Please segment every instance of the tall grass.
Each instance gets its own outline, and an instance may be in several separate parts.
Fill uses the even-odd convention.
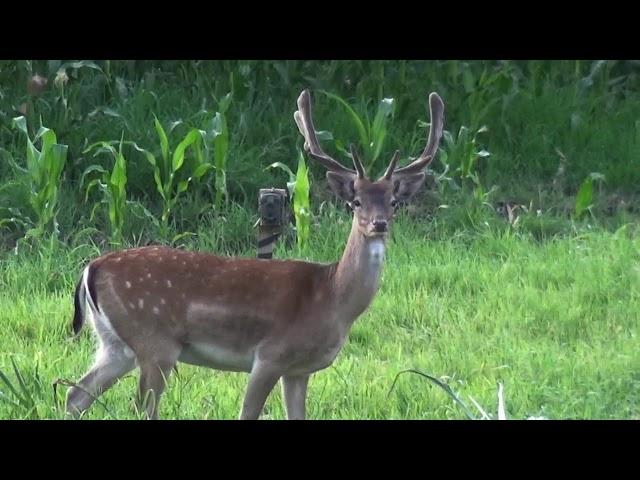
[[[169,140],[165,130],[157,118],[154,118],[154,125],[159,139],[161,155],[159,159],[151,152],[139,146],[133,142],[134,148],[143,153],[153,169],[153,173],[156,189],[162,200],[161,224],[163,228],[162,233],[166,236],[168,232],[169,218],[181,194],[187,191],[192,180],[197,180],[204,176],[208,171],[214,168],[212,164],[206,162],[201,154],[195,155],[196,163],[185,164],[185,158],[187,149],[191,148],[199,153],[205,132],[197,129],[191,129],[173,149],[170,148]]]
[[[387,126],[388,120],[393,116],[394,98],[384,98],[380,100],[376,113],[372,121],[365,110],[364,115],[359,115],[353,107],[342,98],[330,92],[321,91],[322,94],[335,101],[338,105],[342,106],[349,117],[358,133],[358,137],[360,144],[364,149],[364,166],[367,171],[373,170],[374,166],[379,170],[384,167],[378,164],[378,160],[382,151],[387,134]],[[346,147],[351,141],[339,140],[336,131],[331,137],[336,137],[335,144],[337,149],[345,155],[351,156]]]
[[[298,165],[296,174],[285,164],[281,162],[277,162],[269,166],[269,168],[278,168],[284,171],[288,174],[289,178],[287,185],[289,196],[292,200],[293,210],[295,221],[296,238],[298,247],[300,252],[305,251],[308,246],[311,233],[311,222],[312,212],[310,202],[310,184],[308,172],[303,152],[299,149],[298,154]]]
[[[56,217],[58,210],[59,191],[61,178],[67,157],[68,146],[57,143],[57,137],[54,131],[41,125],[32,142],[29,136],[26,118],[22,116],[14,119],[13,125],[26,136],[26,169],[15,162],[11,162],[18,176],[17,182],[26,189],[31,212],[24,214],[35,227],[26,232],[28,237],[39,237],[48,232],[58,235],[59,231]],[[41,142],[41,147],[39,151],[34,143]]]
[[[446,104],[446,129],[452,133],[451,142],[444,141],[433,168],[439,176],[450,163],[450,174],[473,179],[489,192],[494,186],[502,199],[535,204],[536,209],[565,211],[565,197],[575,197],[586,177],[596,171],[607,179],[601,201],[614,194],[626,196],[628,206],[640,180],[639,148],[637,87],[640,80],[637,63],[618,61],[581,62],[523,61],[316,61],[275,62],[259,61],[80,61],[4,61],[1,75],[5,88],[0,99],[0,140],[4,146],[3,157],[20,159],[24,154],[19,131],[11,127],[11,113],[30,100],[29,116],[55,128],[73,161],[65,165],[59,200],[68,201],[57,221],[62,236],[72,236],[81,222],[87,228],[93,206],[80,201],[81,174],[95,162],[85,154],[88,146],[101,141],[115,141],[122,135],[132,143],[125,143],[123,154],[128,160],[127,195],[160,219],[160,231],[150,216],[142,215],[138,231],[168,240],[185,231],[195,231],[203,211],[189,208],[192,203],[209,204],[223,217],[225,205],[237,203],[254,210],[256,191],[266,186],[284,187],[282,177],[265,166],[295,157],[297,134],[291,116],[299,90],[310,87],[319,94],[315,114],[326,130],[318,136],[345,160],[348,142],[359,144],[368,167],[379,171],[397,147],[408,156],[417,155],[424,145],[427,128],[427,93],[438,90]],[[10,186],[0,192],[0,218],[10,239],[22,236],[27,228],[15,213],[25,205]],[[547,194],[561,161],[557,152],[562,152],[566,168],[561,189]],[[0,175],[8,185],[21,175],[5,162],[0,166]],[[313,190],[317,207],[330,196],[326,189]],[[37,75],[47,81],[28,91],[23,86]],[[314,163],[309,165],[311,180],[323,173]],[[600,204],[590,209],[597,217]],[[211,169],[214,181],[205,181]],[[100,166],[111,169],[104,159]],[[133,231],[125,234],[131,242]],[[450,195],[441,203],[451,203]]]
[[[118,150],[106,142],[100,142],[89,147],[86,151],[96,150],[95,155],[106,152],[114,158],[114,164],[110,173],[99,165],[90,165],[83,174],[81,185],[82,186],[86,177],[94,172],[98,172],[100,176],[89,181],[85,188],[86,194],[84,201],[88,200],[89,194],[94,187],[98,186],[103,196],[103,200],[95,205],[91,217],[92,219],[96,208],[102,204],[106,204],[110,228],[111,242],[118,245],[122,243],[125,220],[127,209],[126,186],[127,181],[126,160],[122,152],[123,144],[121,140]]]
[[[227,172],[227,162],[229,150],[229,128],[226,113],[230,105],[232,98],[232,93],[229,93],[218,102],[219,111],[217,111],[211,122],[211,127],[210,129],[214,153],[215,177],[215,208],[218,213],[222,206],[222,201],[228,197],[226,176]]]

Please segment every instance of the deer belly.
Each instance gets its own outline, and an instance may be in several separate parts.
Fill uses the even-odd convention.
[[[254,353],[253,349],[244,351],[236,351],[213,344],[209,343],[190,343],[184,347],[179,357],[179,361],[184,363],[212,368],[220,370],[244,372],[250,372],[254,361]]]
[[[307,351],[297,352],[296,361],[292,362],[290,369],[290,374],[310,374],[329,367],[334,361],[340,352],[343,341],[319,346]]]

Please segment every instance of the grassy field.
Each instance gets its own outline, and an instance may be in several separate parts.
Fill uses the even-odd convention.
[[[70,341],[73,288],[84,263],[104,252],[122,247],[159,243],[232,255],[254,256],[257,189],[293,183],[298,237],[279,244],[275,257],[335,261],[340,257],[349,230],[350,216],[328,191],[322,167],[312,163],[296,172],[302,142],[292,117],[301,89],[312,89],[315,122],[325,150],[346,163],[345,146],[355,141],[372,176],[381,172],[397,147],[404,165],[424,148],[428,126],[426,95],[436,90],[445,101],[445,135],[429,174],[428,189],[403,210],[390,241],[380,291],[369,310],[356,322],[347,344],[332,367],[313,376],[309,387],[308,416],[313,419],[461,419],[469,416],[446,390],[417,374],[397,374],[411,368],[445,382],[477,419],[482,416],[476,405],[496,416],[498,384],[503,386],[507,418],[594,419],[640,419],[640,351],[638,344],[640,289],[640,241],[637,204],[640,193],[640,68],[634,61],[111,61],[0,61],[0,418],[61,418],[66,385],[51,386],[58,379],[77,381],[93,361],[94,341],[89,328]],[[181,365],[162,400],[160,416],[169,419],[237,418],[247,377]],[[84,418],[139,418],[133,403],[138,374],[134,371],[101,398]],[[285,418],[278,387],[267,402],[265,418]],[[517,205],[516,217],[506,216],[504,204]],[[268,167],[276,161],[293,172]],[[310,196],[301,193],[310,181]]]
[[[462,409],[442,390],[418,375],[402,375],[389,395],[395,376],[404,369],[416,369],[445,381],[478,416],[471,397],[489,413],[496,415],[498,381],[504,385],[507,417],[521,419],[532,416],[560,419],[638,418],[640,414],[640,351],[637,347],[639,331],[636,313],[640,307],[640,239],[628,225],[615,232],[583,232],[553,240],[539,242],[531,234],[486,228],[473,234],[460,233],[445,239],[434,224],[417,225],[405,217],[398,222],[388,252],[380,292],[368,312],[356,322],[348,343],[332,367],[311,377],[308,406],[310,419],[466,419]],[[72,251],[51,247],[40,254],[13,257],[3,264],[0,300],[3,334],[0,338],[0,370],[10,374],[12,357],[26,380],[26,390],[32,399],[22,403],[0,402],[0,418],[61,418],[64,387],[60,386],[55,399],[51,383],[58,378],[77,380],[92,362],[94,342],[89,328],[75,341],[69,341],[73,282],[83,260],[94,253],[89,246]],[[181,365],[163,400],[161,416],[174,419],[233,419],[238,415],[247,378],[245,374],[227,373]],[[138,374],[131,373],[100,399],[85,418],[138,418],[133,403]],[[314,260],[327,261],[335,258],[347,235],[346,215],[338,215],[343,223],[325,219],[323,239],[313,241]],[[284,415],[279,388],[270,397],[264,415],[280,420]]]

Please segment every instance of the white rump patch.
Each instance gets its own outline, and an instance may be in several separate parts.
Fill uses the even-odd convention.
[[[98,338],[99,346],[96,357],[96,361],[101,361],[108,357],[124,354],[127,358],[131,359],[135,358],[135,352],[122,340],[113,327],[108,317],[104,313],[100,312],[98,307],[94,303],[89,293],[88,286],[88,266],[83,273],[83,287],[85,290],[85,312]]]

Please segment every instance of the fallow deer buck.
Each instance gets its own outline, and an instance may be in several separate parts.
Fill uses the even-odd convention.
[[[395,168],[400,154],[396,151],[384,175],[376,181],[368,179],[355,149],[351,148],[354,170],[346,168],[325,153],[320,146],[313,123],[309,93],[306,89],[299,97],[294,118],[309,156],[326,167],[329,187],[353,209],[352,228],[342,257],[338,263],[321,264],[289,260],[263,260],[248,258],[230,258],[155,246],[112,252],[94,260],[85,269],[75,291],[74,333],[78,334],[88,313],[98,337],[99,347],[94,365],[67,395],[67,412],[75,418],[90,407],[94,399],[137,365],[140,369],[138,400],[152,397],[143,407],[148,418],[157,418],[158,404],[171,370],[179,362],[222,370],[250,373],[239,419],[258,419],[266,399],[281,378],[287,419],[304,419],[308,379],[310,375],[331,365],[341,349],[354,322],[368,307],[377,291],[389,228],[398,204],[407,201],[424,184],[426,167],[436,154],[442,133],[444,105],[436,92],[429,96],[431,124],[427,145],[420,157],[404,168]]]

